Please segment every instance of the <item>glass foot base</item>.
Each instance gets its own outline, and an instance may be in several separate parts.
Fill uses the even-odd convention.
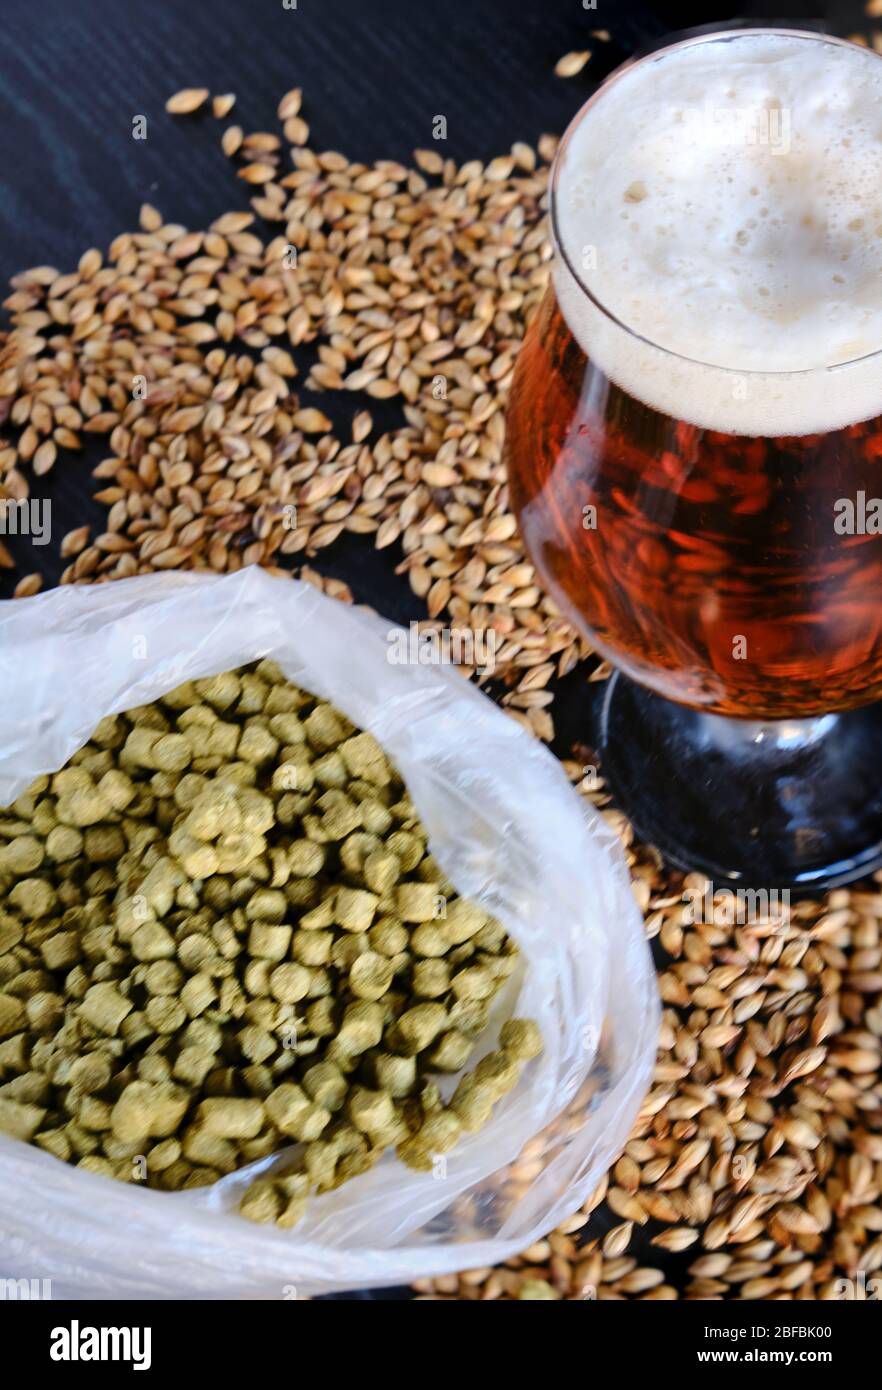
[[[850,882],[882,866],[882,778],[877,760],[882,746],[882,703],[847,712],[804,719],[761,722],[728,719],[675,704],[615,673],[602,689],[594,739],[606,785],[640,837],[655,846],[672,866],[703,873],[715,883],[815,891]]]

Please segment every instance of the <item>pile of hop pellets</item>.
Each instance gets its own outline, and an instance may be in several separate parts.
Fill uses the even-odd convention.
[[[495,919],[459,896],[427,849],[426,835],[400,778],[373,736],[358,731],[330,705],[291,684],[273,662],[186,683],[154,703],[103,719],[90,740],[59,773],[42,776],[0,816],[0,1129],[86,1170],[167,1190],[201,1187],[284,1148],[285,1160],[246,1188],[239,1210],[252,1219],[291,1226],[302,1216],[307,1199],[366,1171],[392,1145],[404,1164],[426,1171],[466,1133],[478,1130],[542,1044],[534,1022],[510,1018],[501,1028],[499,1046],[465,1072],[495,995],[517,965],[516,949]],[[437,1081],[463,1072],[446,1103]]]

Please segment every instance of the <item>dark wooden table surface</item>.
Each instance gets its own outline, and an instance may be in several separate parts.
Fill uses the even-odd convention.
[[[117,234],[136,226],[140,204],[149,200],[168,220],[200,228],[227,209],[246,206],[246,192],[220,148],[221,124],[208,115],[176,120],[163,111],[167,96],[186,85],[237,94],[234,119],[246,129],[274,129],[277,100],[289,87],[302,86],[313,149],[339,149],[355,159],[409,159],[413,148],[431,144],[433,117],[447,117],[446,153],[458,160],[494,157],[519,139],[534,142],[543,130],[560,133],[599,80],[636,48],[680,28],[739,17],[825,20],[833,33],[867,30],[861,0],[817,6],[810,0],[680,3],[675,0],[596,0],[596,9],[572,0],[296,0],[296,9],[275,0],[2,0],[0,7],[0,217],[0,279],[44,262],[68,272],[90,245],[104,249]],[[92,499],[91,469],[107,448],[104,440],[90,444],[79,458],[67,454],[39,484],[39,495],[52,500],[52,543],[37,548],[24,537],[7,538],[18,571],[0,573],[0,597],[8,597],[18,576],[38,570],[46,587],[57,581],[64,564],[56,551],[62,535],[76,525],[101,523],[106,511]],[[357,598],[401,623],[425,616],[405,581],[393,574],[396,557],[351,538],[322,553],[321,569],[349,582]],[[584,672],[566,680],[555,706],[559,753],[568,750],[584,725]],[[552,66],[566,51],[592,48],[592,62],[573,81],[556,78]],[[686,1257],[667,1255],[667,1277],[676,1284]],[[147,119],[147,139],[132,139],[133,119]],[[600,1211],[591,1223],[601,1233],[617,1221]],[[590,30],[608,29],[611,42],[594,42]],[[334,417],[334,404],[323,395],[321,407]],[[406,1291],[386,1290],[384,1297],[403,1297]]]

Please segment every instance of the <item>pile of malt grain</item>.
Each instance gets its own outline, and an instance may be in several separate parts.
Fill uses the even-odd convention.
[[[572,669],[584,648],[537,584],[510,513],[501,455],[506,397],[526,320],[546,286],[550,256],[545,220],[548,165],[557,143],[550,135],[485,164],[475,160],[459,166],[434,150],[417,151],[414,170],[393,162],[353,163],[337,152],[313,153],[296,88],[278,104],[283,135],[227,127],[222,143],[252,192],[251,211],[230,211],[201,231],[166,223],[151,205],[142,207],[140,230],[118,236],[106,255],[89,249],[71,274],[43,265],[16,275],[6,304],[13,326],[0,346],[0,419],[15,428],[0,443],[0,494],[20,501],[89,434],[108,437],[109,455],[94,471],[109,518],[100,535],[80,526],[63,538],[64,582],[97,581],[171,568],[229,571],[254,563],[283,571],[312,558],[346,532],[369,537],[377,548],[399,547],[399,568],[438,624],[496,634],[495,669],[509,685],[504,701],[540,738],[552,738],[549,680]],[[307,346],[316,358],[304,376],[307,391],[351,392],[358,403],[348,440],[339,439],[321,409],[301,404],[297,388]],[[378,434],[364,397],[398,405],[399,425]],[[203,89],[190,89],[173,99],[173,109],[190,112],[208,99]],[[41,577],[29,573],[16,586],[19,597],[38,591]],[[346,599],[346,585],[330,582],[327,591]]]

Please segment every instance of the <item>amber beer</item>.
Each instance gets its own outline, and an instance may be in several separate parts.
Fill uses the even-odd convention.
[[[523,345],[508,419],[508,460],[512,497],[526,547],[561,607],[627,673],[674,699],[729,715],[790,716],[851,707],[882,696],[882,538],[877,534],[838,534],[834,527],[841,501],[882,493],[882,417],[824,434],[771,438],[749,438],[701,428],[644,405],[596,370],[576,342],[550,288]]]
[[[719,714],[758,718],[795,717],[851,708],[882,697],[882,537],[859,519],[882,493],[882,333],[882,160],[871,113],[882,95],[882,64],[875,54],[819,37],[737,34],[680,45],[617,75],[581,112],[561,147],[553,178],[554,274],[520,352],[507,423],[506,451],[512,497],[527,550],[564,613],[625,673],[671,699]],[[717,101],[723,111],[791,113],[785,150],[748,138],[749,121],[735,117],[707,131]]]

